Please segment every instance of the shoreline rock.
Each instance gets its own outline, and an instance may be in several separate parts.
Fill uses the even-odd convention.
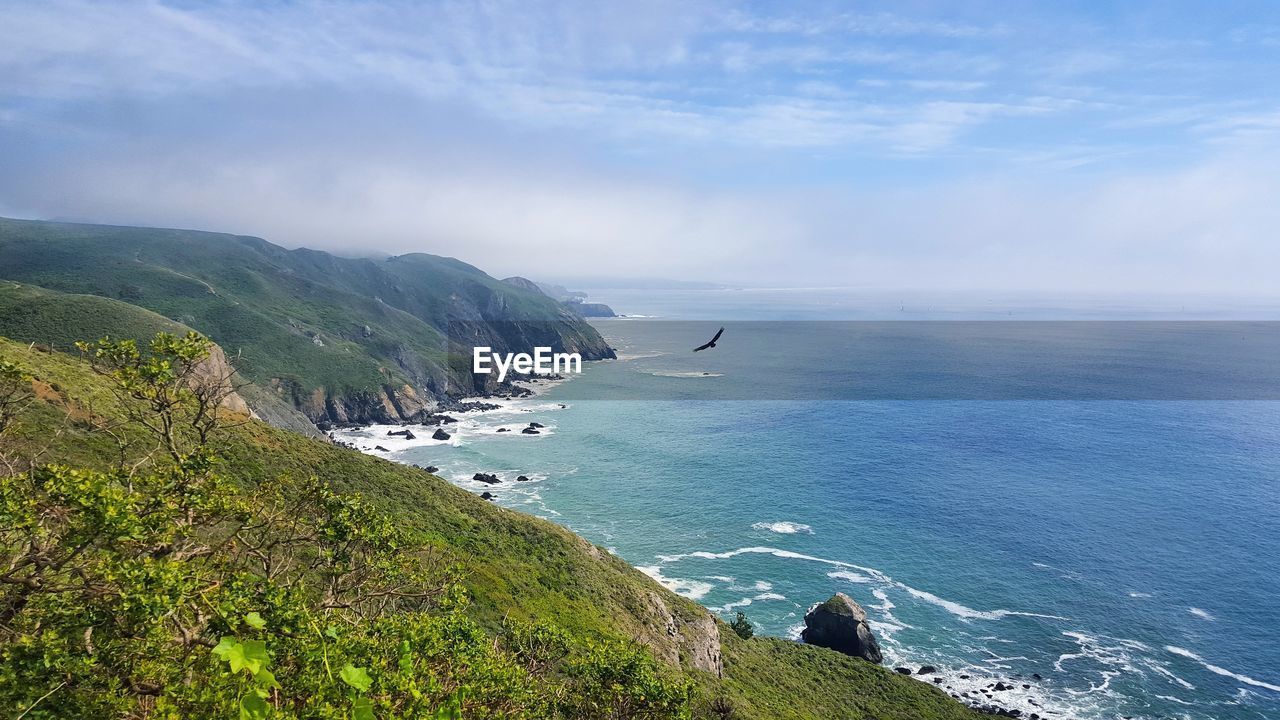
[[[824,647],[877,664],[883,663],[883,654],[870,628],[865,610],[846,594],[838,592],[828,600],[813,607],[804,617],[805,627],[800,636],[805,643]]]

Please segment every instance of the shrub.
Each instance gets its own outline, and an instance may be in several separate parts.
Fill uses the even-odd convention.
[[[753,637],[754,633],[754,627],[743,612],[737,612],[736,617],[730,624],[730,628],[741,638],[745,640]]]
[[[103,341],[92,351],[98,371],[113,381],[125,423],[145,430],[155,445],[149,462],[94,468],[28,463],[29,469],[0,476],[0,715],[27,718],[354,718],[420,717],[441,720],[465,717],[689,718],[690,685],[664,676],[646,651],[628,643],[584,642],[551,625],[509,624],[497,639],[466,615],[467,599],[457,570],[434,545],[421,541],[356,495],[339,493],[314,478],[284,478],[257,486],[224,476],[217,446],[220,394],[197,369],[208,355],[208,340],[158,335],[145,358],[132,342]],[[3,396],[25,403],[32,378],[5,364]],[[109,426],[114,438],[137,437]]]

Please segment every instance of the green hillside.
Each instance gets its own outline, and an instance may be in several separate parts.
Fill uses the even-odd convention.
[[[488,503],[428,473],[367,456],[243,418],[222,428],[213,445],[222,462],[216,467],[254,502],[315,476],[326,489],[359,493],[407,539],[433,547],[459,566],[460,582],[470,600],[463,609],[440,609],[386,617],[359,632],[392,626],[399,637],[422,637],[432,651],[431,677],[463,677],[476,694],[463,717],[966,718],[976,716],[931,686],[831,651],[769,638],[739,639],[701,607],[668,591],[622,561],[556,525]],[[2,455],[103,471],[120,464],[120,439],[124,438],[128,465],[152,450],[141,427],[124,422],[110,382],[77,358],[0,339],[0,362],[20,370],[32,398],[0,437]],[[38,662],[30,653],[43,646],[39,667],[67,667],[47,675],[48,687],[5,687],[6,676],[0,671],[0,696],[20,705],[51,691],[55,698],[69,692],[55,678],[83,678],[83,663],[105,662],[106,634],[94,642],[73,641],[52,650],[27,634],[21,644],[6,643],[0,626],[0,652],[9,652],[7,663]],[[315,682],[315,704],[348,702],[325,677],[304,638],[268,635],[284,691]],[[376,633],[353,645],[334,645],[369,667],[377,684],[367,694],[382,716],[402,697],[394,657],[388,667],[354,654],[382,647]],[[568,654],[550,670],[520,653],[529,638],[514,630],[531,622],[564,634]],[[121,687],[110,696],[134,709],[130,717],[151,717],[143,709],[163,706],[143,689]],[[633,640],[658,662],[653,676],[623,650]],[[193,690],[174,691],[173,703],[217,703]],[[414,686],[430,697],[454,697],[448,682]],[[267,614],[268,630],[240,629],[240,637],[271,632],[282,616],[278,608]],[[29,507],[25,494],[0,493],[10,510]],[[0,549],[11,552],[25,542],[0,534]],[[453,639],[442,646],[429,638],[447,630]],[[682,681],[692,682],[693,694],[687,697],[678,689]],[[74,626],[79,614],[56,616]],[[351,703],[364,700],[363,691],[351,691]],[[301,712],[300,717],[347,717]],[[402,640],[411,655],[417,641]],[[12,595],[0,594],[0,615],[6,601]],[[197,646],[190,657],[209,656]],[[80,479],[74,488],[97,487]],[[26,717],[54,717],[37,711]]]
[[[146,338],[162,332],[182,335],[192,329],[135,305],[98,296],[61,293],[30,285],[0,280],[0,336],[74,353],[76,341],[107,336],[118,338]],[[276,393],[246,381],[237,381],[237,391],[261,418],[273,425],[308,435],[319,435],[315,426],[290,403]]]
[[[308,249],[287,250],[258,238],[196,231],[91,225],[0,219],[0,278],[67,293],[105,297],[141,307],[206,334],[240,359],[239,370],[251,381],[272,391],[315,421],[362,421],[411,418],[431,399],[491,389],[492,376],[471,377],[466,368],[450,367],[450,339],[487,344],[501,351],[528,350],[533,342],[583,354],[586,360],[613,354],[598,333],[579,317],[549,297],[505,284],[458,260],[418,254],[376,260],[344,258]]]

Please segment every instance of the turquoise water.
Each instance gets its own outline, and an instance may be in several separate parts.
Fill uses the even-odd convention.
[[[808,607],[840,589],[867,607],[890,664],[939,666],[956,693],[1001,680],[1016,682],[1001,705],[1065,717],[1263,718],[1280,716],[1280,493],[1280,403],[1259,401],[1031,400],[680,400],[679,385],[705,383],[762,385],[726,356],[687,357],[670,349],[686,339],[669,337],[681,325],[642,320],[600,322],[623,359],[590,365],[581,376],[496,412],[465,415],[450,443],[388,443],[378,427],[355,435],[361,445],[386,444],[395,460],[441,466],[441,474],[479,492],[470,474],[494,471],[508,480],[492,489],[500,503],[560,522],[726,617],[741,609],[763,633],[795,637]],[[649,301],[651,314],[677,315],[677,300]],[[607,401],[620,388],[664,399]],[[817,367],[805,367],[816,383],[840,382]],[[536,437],[517,432],[531,420],[549,426]],[[533,481],[511,482],[521,472]]]

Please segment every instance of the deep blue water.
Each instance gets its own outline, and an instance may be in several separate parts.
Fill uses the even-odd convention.
[[[1270,401],[1030,400],[678,400],[672,383],[762,383],[726,356],[689,356],[669,350],[686,339],[668,337],[679,325],[645,319],[599,323],[623,353],[621,361],[591,364],[580,377],[498,412],[467,416],[450,444],[391,445],[396,460],[437,465],[463,487],[475,471],[533,475],[533,482],[497,486],[498,502],[561,522],[727,618],[740,609],[765,633],[794,637],[808,607],[840,589],[868,608],[890,664],[936,665],[956,692],[1019,676],[1003,705],[1066,717],[1280,718],[1280,403]],[[635,305],[618,310],[675,316],[685,298],[649,294],[644,297],[598,299]],[[726,300],[711,317],[756,317],[759,310]],[[620,387],[652,391],[657,400],[602,400]],[[816,383],[834,383],[828,368],[815,364],[793,367]],[[533,419],[549,426],[543,434],[495,433],[501,424],[517,430]]]

